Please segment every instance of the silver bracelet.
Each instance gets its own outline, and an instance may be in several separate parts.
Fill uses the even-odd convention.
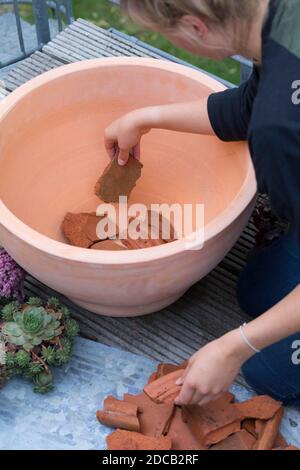
[[[253,346],[247,337],[245,333],[244,328],[247,324],[248,323],[244,323],[241,327],[240,325],[240,333],[243,340],[247,345],[250,349],[251,349],[256,353],[260,353],[261,351]]]

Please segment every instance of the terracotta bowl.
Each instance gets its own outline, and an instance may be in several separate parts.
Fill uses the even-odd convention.
[[[203,248],[198,251],[186,250],[185,238],[163,246],[143,250],[119,252],[85,250],[66,245],[61,230],[61,223],[66,211],[94,210],[99,202],[93,194],[93,187],[108,161],[103,144],[103,130],[113,120],[130,110],[148,105],[179,102],[198,99],[223,88],[218,82],[195,70],[165,61],[135,58],[109,58],[82,62],[61,67],[35,78],[15,91],[0,104],[0,243],[25,270],[42,282],[68,297],[77,304],[99,314],[115,316],[136,316],[156,311],[172,303],[217,265],[238,239],[250,215],[256,191],[256,180],[246,143],[224,143],[213,137],[176,133],[156,130],[145,136],[142,146],[144,168],[142,177],[133,193],[132,202],[148,203],[205,203],[205,239]]]

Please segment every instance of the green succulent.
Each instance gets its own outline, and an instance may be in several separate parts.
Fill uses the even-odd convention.
[[[79,333],[79,326],[77,322],[75,320],[71,319],[67,319],[65,322],[64,327],[65,325],[65,333],[68,338],[72,338],[78,335]]]
[[[14,367],[16,364],[16,354],[13,352],[7,352],[6,355],[6,367],[10,369]]]
[[[18,367],[25,368],[29,366],[31,359],[30,353],[24,350],[19,350],[15,355],[15,361]]]
[[[63,304],[60,308],[60,313],[61,311],[63,320],[68,320],[66,319],[70,318],[70,310],[64,305]]]
[[[28,373],[29,377],[33,377],[40,373],[44,370],[44,368],[42,364],[38,362],[31,362],[28,369]]]
[[[5,323],[3,329],[3,334],[7,336],[8,342],[15,345],[20,346],[27,350],[33,349],[35,346],[40,345],[43,341],[47,341],[54,338],[62,333],[62,328],[59,321],[55,319],[55,317],[49,314],[45,308],[41,307],[29,307],[20,312],[18,311],[14,313],[13,318],[14,321]]]
[[[42,354],[42,358],[50,365],[55,365],[56,363],[56,359],[55,350],[53,347],[49,346],[49,347],[43,349]]]
[[[60,308],[61,304],[59,299],[55,297],[53,297],[49,299],[48,302],[49,307],[55,310],[61,309]]]
[[[68,351],[69,355],[71,353],[72,349],[72,344],[73,344],[71,340],[65,337],[61,340],[61,345],[64,350]]]
[[[20,308],[20,303],[17,301],[13,301],[4,306],[1,311],[3,321],[5,322],[9,322],[14,320],[13,319],[14,314],[18,312]]]
[[[64,349],[58,349],[55,353],[56,366],[60,366],[69,362],[70,358],[70,351],[66,348],[62,348]]]
[[[37,307],[42,307],[44,303],[43,300],[37,297],[30,297],[27,302],[27,305]]]
[[[53,377],[51,373],[52,372],[41,372],[41,373],[37,375],[34,379],[35,384],[34,391],[34,392],[39,393],[46,393],[52,390],[53,388]]]
[[[11,378],[15,376],[24,375],[24,368],[22,368],[18,366],[15,365],[13,368],[10,368],[6,367],[7,371],[7,375],[10,379]]]

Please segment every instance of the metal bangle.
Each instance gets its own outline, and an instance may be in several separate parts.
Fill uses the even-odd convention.
[[[247,324],[248,323],[244,323],[244,324],[240,326],[240,333],[243,340],[247,345],[250,349],[251,349],[256,353],[260,353],[261,351],[253,346],[247,337],[245,333],[244,328]]]

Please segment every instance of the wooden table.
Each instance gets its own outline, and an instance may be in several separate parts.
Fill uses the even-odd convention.
[[[99,316],[80,308],[31,277],[27,277],[26,284],[27,295],[35,295],[44,298],[55,295],[63,299],[66,304],[70,306],[74,316],[80,323],[82,335],[91,339],[155,359],[177,363],[188,357],[201,346],[243,323],[247,318],[240,310],[236,303],[235,290],[237,279],[246,262],[247,256],[254,243],[255,229],[250,222],[237,244],[219,266],[205,278],[191,288],[187,294],[174,304],[160,312],[144,317],[128,319],[124,318],[112,318]],[[167,60],[178,60],[132,37],[127,36],[115,30],[104,30],[86,21],[78,19],[39,51],[16,65],[9,73],[0,87],[0,99],[6,96],[24,82],[46,71],[68,63],[97,57],[120,56],[129,56],[163,58]]]

